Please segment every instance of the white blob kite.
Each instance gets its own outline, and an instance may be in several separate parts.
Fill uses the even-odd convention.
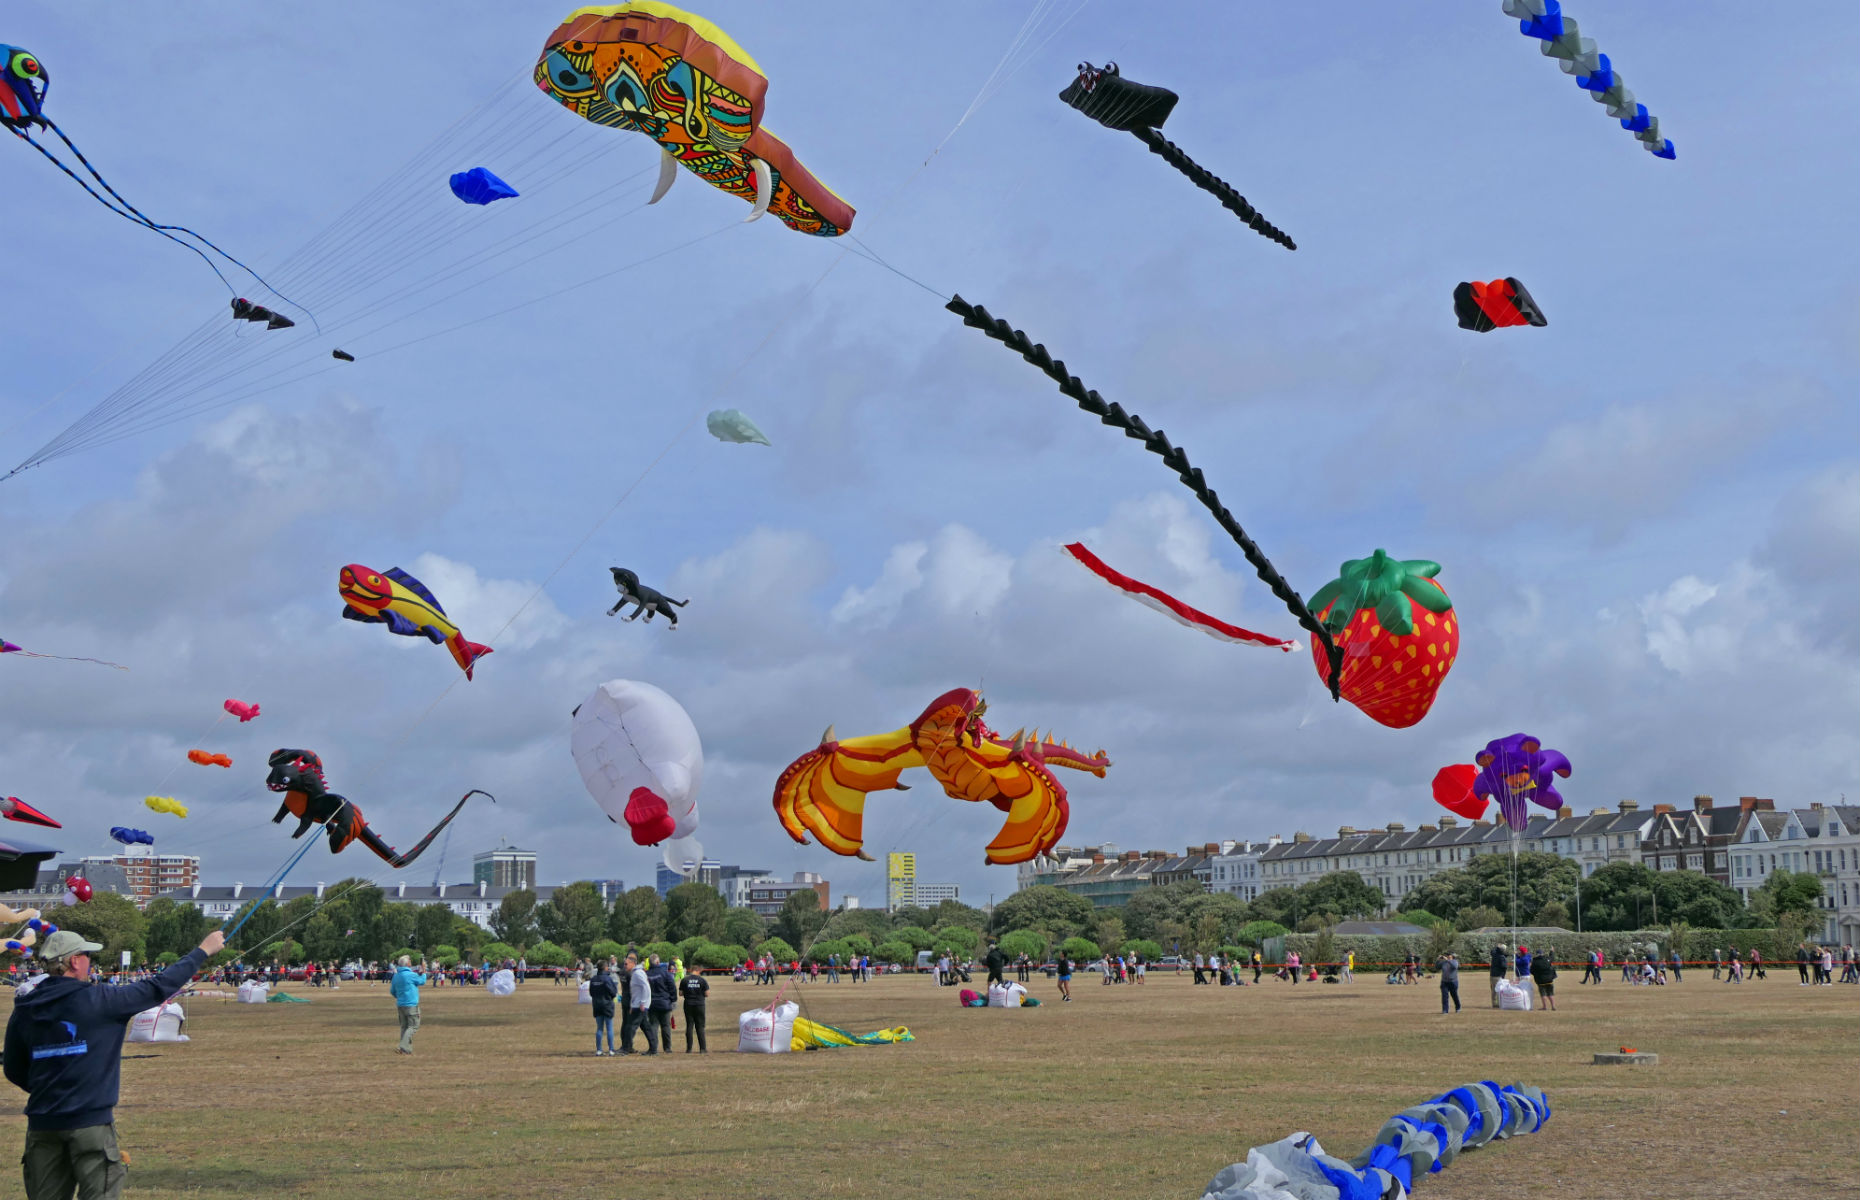
[[[694,837],[698,827],[697,797],[703,774],[703,752],[697,731],[687,712],[669,695],[653,685],[631,680],[613,680],[601,685],[574,710],[570,748],[589,794],[612,821],[626,825],[636,845],[661,845],[663,858],[669,868],[684,873],[686,862],[701,862],[703,849]]]

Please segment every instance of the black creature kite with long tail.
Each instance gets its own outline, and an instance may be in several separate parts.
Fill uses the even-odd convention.
[[[314,823],[324,826],[332,853],[338,853],[357,840],[396,869],[411,864],[460,811],[473,794],[495,801],[491,794],[475,789],[466,793],[448,814],[405,854],[399,854],[367,825],[358,806],[344,797],[327,790],[319,757],[314,752],[298,749],[278,749],[269,756],[268,789],[285,795],[273,822],[282,822],[287,815],[296,815],[301,822],[291,837],[301,838]]]

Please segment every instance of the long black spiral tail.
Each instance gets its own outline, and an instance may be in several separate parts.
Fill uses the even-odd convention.
[[[1064,361],[1053,359],[1043,345],[1032,343],[1026,334],[956,294],[944,307],[962,317],[964,324],[1009,347],[1055,382],[1062,394],[1074,400],[1081,409],[1099,417],[1102,423],[1119,429],[1160,457],[1230,536],[1259,577],[1303,627],[1324,647],[1329,665],[1327,685],[1334,700],[1340,696],[1340,681],[1345,652],[1225,507],[1198,468],[1192,467],[1182,449],[1171,444],[1162,430],[1151,430],[1140,417],[1127,413],[1119,404],[1107,401],[1066,371]]]
[[[1251,228],[1263,236],[1292,250],[1297,248],[1292,238],[1266,220],[1247,200],[1230,185],[1197,163],[1154,128],[1138,128],[1130,131],[1152,151],[1194,182],[1199,188],[1214,195],[1224,207],[1236,214]]]
[[[48,149],[22,131],[15,129],[15,133],[30,144],[106,208],[127,220],[145,227],[199,255],[230,290],[237,291],[205,251],[174,234],[186,234],[246,273],[272,293],[309,316],[315,325],[315,316],[306,308],[279,291],[248,265],[225,251],[203,235],[188,227],[159,223],[142,212],[116,191],[58,125],[47,120],[44,125],[54,133],[96,182],[118,204],[112,204],[97,193],[88,183]]]

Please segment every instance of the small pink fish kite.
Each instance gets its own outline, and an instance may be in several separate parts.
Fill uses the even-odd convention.
[[[1301,648],[1296,640],[1281,639],[1258,633],[1230,624],[1192,607],[1156,588],[1118,572],[1100,559],[1080,542],[1064,545],[1065,552],[1104,582],[1141,604],[1219,640],[1245,645],[1274,648],[1289,652]]]
[[[227,699],[223,706],[226,712],[237,717],[242,724],[260,716],[260,706],[254,702],[250,704],[234,699]]]
[[[119,670],[125,670],[129,668],[111,662],[90,658],[51,655],[27,651],[20,646],[0,637],[0,654],[16,654],[25,657],[94,663]]]
[[[216,765],[222,767],[229,768],[233,765],[230,756],[220,753],[212,753],[199,749],[192,749],[187,752],[187,757],[189,761],[198,765]]]

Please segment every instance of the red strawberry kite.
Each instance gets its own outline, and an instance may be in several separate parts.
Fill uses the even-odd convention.
[[[1369,559],[1345,561],[1338,577],[1312,595],[1308,606],[1343,647],[1345,659],[1340,678],[1341,695],[1377,722],[1396,729],[1418,724],[1427,713],[1458,651],[1459,631],[1451,600],[1434,578],[1442,568],[1427,560],[1394,560],[1378,548]],[[1313,645],[1314,660],[1321,678],[1329,678],[1330,663],[1321,646]]]
[[[1454,291],[1454,309],[1460,328],[1478,332],[1488,332],[1495,328],[1527,325],[1541,328],[1547,325],[1547,319],[1519,280],[1512,277],[1486,282],[1461,282]]]

